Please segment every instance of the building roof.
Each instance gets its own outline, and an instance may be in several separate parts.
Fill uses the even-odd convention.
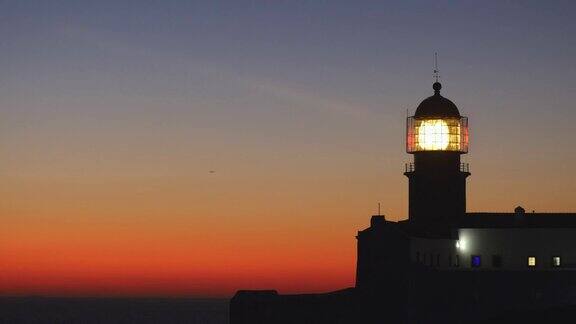
[[[424,224],[406,220],[395,222],[386,221],[382,216],[373,216],[371,222],[371,226],[363,230],[359,231],[358,235],[375,234],[382,233],[383,231],[388,233],[393,232],[402,233],[406,236],[433,239],[457,239],[457,229],[462,228],[479,228],[492,229],[515,228],[551,228],[558,229],[567,228],[572,229],[576,228],[576,213],[533,213],[517,212],[513,213],[495,212],[472,212],[466,214],[447,223],[428,223]]]
[[[510,213],[488,212],[476,212],[472,213],[466,213],[466,215],[459,218],[456,225],[460,228],[576,228],[576,213],[526,213],[522,212]]]
[[[435,94],[427,98],[422,101],[417,108],[414,117],[417,118],[442,117],[461,117],[458,109],[456,105],[450,100],[440,95],[441,84],[438,82],[434,82],[433,87]]]

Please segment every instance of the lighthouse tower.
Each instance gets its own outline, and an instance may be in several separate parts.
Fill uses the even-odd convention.
[[[468,117],[461,116],[458,109],[454,103],[440,94],[442,86],[438,81],[433,84],[434,95],[423,100],[418,106],[414,115],[407,118],[407,125],[406,148],[408,153],[413,155],[413,162],[406,164],[405,173],[409,181],[409,219],[411,223],[424,225],[449,223],[466,212],[466,178],[470,175],[468,165],[461,163],[461,155],[467,153],[469,140],[468,131]]]

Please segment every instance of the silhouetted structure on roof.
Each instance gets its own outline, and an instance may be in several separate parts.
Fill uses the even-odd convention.
[[[576,304],[576,213],[528,213],[521,207],[516,207],[512,213],[466,213],[466,179],[470,176],[469,165],[461,162],[461,155],[468,153],[468,119],[462,116],[454,103],[440,95],[441,84],[437,82],[433,84],[434,94],[420,103],[415,114],[407,119],[406,149],[415,159],[404,166],[409,185],[408,220],[392,223],[380,215],[372,217],[368,228],[357,233],[357,256],[356,287],[325,294],[295,295],[279,295],[274,291],[241,291],[231,300],[231,323],[381,323],[476,322],[507,315],[511,312],[532,312],[553,307]]]

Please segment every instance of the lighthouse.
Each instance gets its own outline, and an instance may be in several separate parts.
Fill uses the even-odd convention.
[[[231,301],[231,323],[298,323],[303,322],[326,323],[431,323],[460,323],[465,320],[492,322],[503,314],[514,314],[514,320],[531,320],[534,313],[547,309],[553,315],[568,304],[569,318],[561,322],[573,322],[576,297],[576,213],[554,213],[530,212],[519,206],[507,212],[466,211],[466,181],[470,174],[467,164],[462,163],[461,158],[469,149],[468,117],[462,116],[454,103],[441,95],[442,85],[437,80],[433,85],[434,94],[420,102],[413,116],[406,118],[406,151],[413,156],[413,161],[406,164],[404,175],[408,177],[409,191],[408,220],[393,221],[380,214],[371,216],[369,227],[357,232],[356,287],[323,294],[280,295],[275,291],[239,291]]]
[[[442,86],[438,81],[433,84],[434,95],[427,98],[419,104],[414,115],[407,118],[406,129],[406,152],[413,155],[413,162],[407,163],[405,167],[405,175],[408,179],[409,185],[409,206],[408,211],[409,221],[416,224],[449,224],[454,220],[466,213],[466,179],[470,174],[468,164],[461,163],[461,155],[468,153],[469,142],[468,119],[460,114],[456,105],[450,100],[444,97],[440,93]]]

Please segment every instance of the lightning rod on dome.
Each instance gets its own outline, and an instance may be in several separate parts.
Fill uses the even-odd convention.
[[[434,54],[434,63],[435,61],[434,74],[435,82],[439,82],[439,78],[440,78],[439,74],[438,63],[438,56],[436,51]]]

